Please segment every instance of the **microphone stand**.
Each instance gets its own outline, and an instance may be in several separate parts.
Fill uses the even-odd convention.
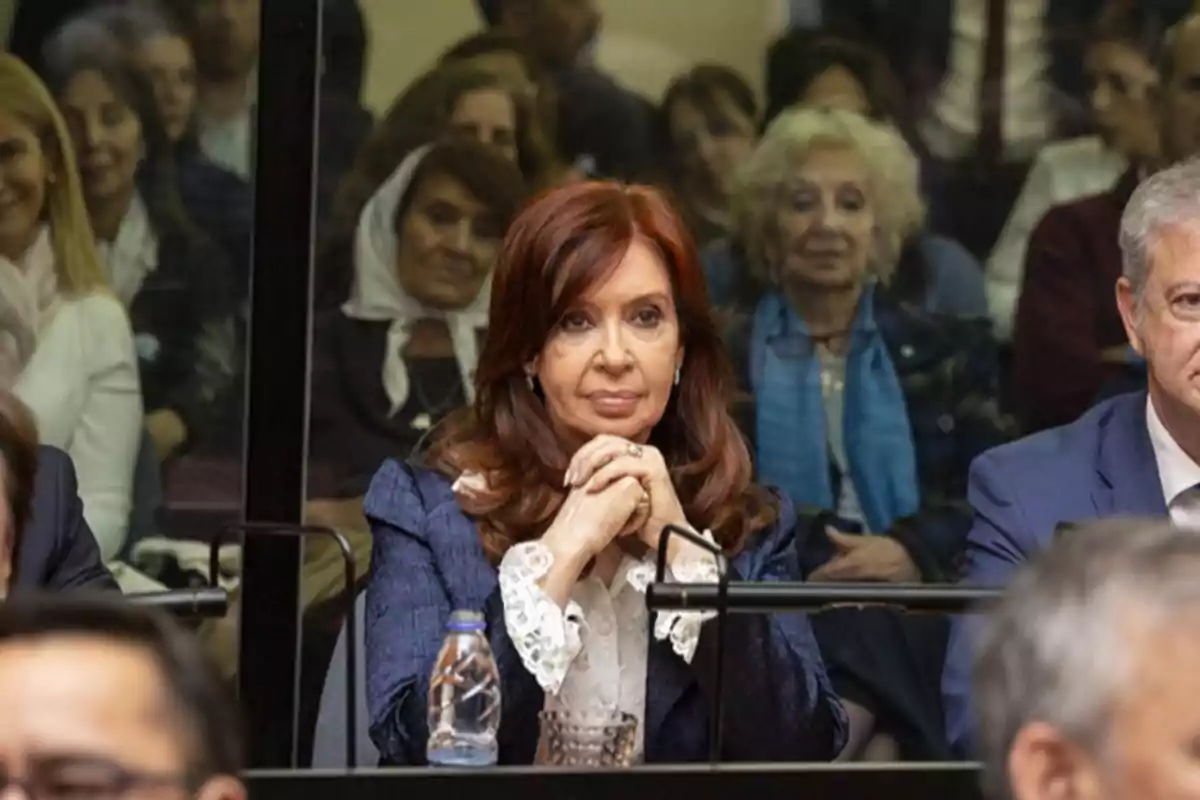
[[[345,715],[347,730],[345,745],[347,771],[355,770],[357,749],[357,680],[356,676],[357,656],[357,636],[355,610],[356,593],[355,589],[356,569],[350,544],[343,534],[331,528],[315,525],[303,525],[262,522],[228,524],[222,527],[211,542],[209,555],[210,585],[216,588],[219,572],[219,551],[221,546],[230,540],[235,533],[243,536],[260,535],[294,538],[325,537],[333,539],[339,549],[343,559],[345,584],[342,598],[346,622],[346,650],[345,654],[346,686]]]
[[[715,625],[716,647],[713,696],[710,713],[709,748],[709,759],[712,767],[718,767],[721,760],[723,728],[722,724],[724,663],[725,659],[725,631],[728,608],[728,578],[727,563],[721,548],[690,529],[668,523],[663,527],[657,552],[655,584],[648,588],[652,590],[664,584],[668,546],[671,536],[675,534],[715,556],[718,573],[715,609],[716,613]],[[649,608],[654,611],[654,606],[650,605],[651,594],[648,590],[647,602]]]
[[[228,594],[224,588],[210,586],[194,589],[170,590],[129,594],[124,596],[124,600],[132,605],[160,610],[178,619],[191,621],[208,618],[218,618],[224,615],[228,609],[229,599]]]

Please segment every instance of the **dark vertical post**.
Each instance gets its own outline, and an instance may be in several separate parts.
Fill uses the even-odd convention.
[[[321,0],[262,0],[262,39],[259,72],[255,181],[255,220],[246,437],[245,515],[248,522],[296,523],[301,521],[307,418],[310,266],[312,247]],[[239,686],[248,726],[249,763],[253,767],[289,767],[295,760],[298,683],[297,645],[300,628],[299,587],[302,544],[299,539],[251,536],[245,541]]]

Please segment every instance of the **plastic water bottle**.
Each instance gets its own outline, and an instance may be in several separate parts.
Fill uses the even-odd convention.
[[[428,715],[430,735],[427,745],[427,759],[430,764],[456,767],[493,765],[497,760],[497,736],[501,714],[501,697],[499,673],[486,635],[484,617],[480,612],[454,611],[446,625],[446,636],[437,658],[430,682]]]

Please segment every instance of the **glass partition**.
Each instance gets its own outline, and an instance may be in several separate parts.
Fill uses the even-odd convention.
[[[1044,4],[886,2],[615,0],[481,0],[415,8],[387,0],[325,1],[319,143],[306,516],[343,532],[351,540],[360,572],[369,566],[371,534],[361,507],[373,475],[386,459],[411,460],[422,453],[444,417],[466,402],[468,377],[443,313],[422,305],[413,274],[435,272],[438,258],[494,259],[499,234],[469,221],[503,216],[505,198],[447,144],[475,139],[517,167],[525,195],[592,177],[650,184],[670,194],[694,237],[740,390],[731,407],[749,443],[758,477],[803,509],[795,530],[801,578],[813,582],[881,581],[944,584],[992,573],[994,556],[966,540],[974,518],[966,492],[974,457],[1020,435],[1074,420],[1098,399],[1142,380],[1123,352],[1106,271],[1103,308],[1084,311],[1073,344],[1051,332],[1077,299],[1053,282],[1053,208],[1096,195],[1122,205],[1135,169],[1160,157],[1149,104],[1157,45],[1188,4],[1093,3],[1086,13]],[[963,756],[967,672],[963,643],[944,618],[841,609],[810,617],[824,667],[851,725],[848,760],[940,760]],[[338,582],[310,576],[306,565],[305,632],[325,640],[308,651],[314,660],[333,652],[342,620],[323,614]],[[343,758],[336,727],[317,726],[316,764],[333,767]],[[431,208],[468,232],[454,246],[420,229]],[[324,690],[342,701],[340,648]],[[365,742],[371,712],[363,705],[356,728]],[[1080,357],[1098,366],[1086,373],[1063,366]],[[768,305],[783,322],[762,327]],[[388,607],[398,617],[428,609]]]
[[[237,595],[243,574],[243,551],[236,540],[220,550],[216,575],[209,569],[209,544],[223,526],[241,519],[244,505],[245,395],[250,368],[246,350],[250,325],[251,245],[255,227],[253,154],[259,37],[258,1],[107,2],[20,0],[0,7],[0,31],[9,53],[34,70],[36,77],[6,62],[9,91],[0,103],[6,144],[5,177],[41,175],[36,191],[47,200],[27,234],[7,207],[5,263],[39,271],[38,307],[43,309],[32,356],[23,361],[12,388],[34,411],[42,443],[65,450],[73,462],[86,521],[111,572],[127,594],[218,583]],[[232,681],[238,672],[237,617],[205,622],[198,631],[226,678]],[[71,326],[77,326],[77,348],[60,349]],[[54,106],[37,99],[41,84]],[[21,171],[40,162],[43,172]]]
[[[1020,560],[999,538],[1039,533],[989,529],[993,501],[968,494],[971,462],[991,447],[1076,419],[1100,400],[1145,385],[1144,370],[1128,350],[1111,288],[1121,269],[1114,221],[1142,175],[1190,155],[1190,120],[1150,102],[1188,89],[1171,59],[1197,48],[1159,51],[1188,1],[1066,3],[768,0],[484,0],[416,4],[390,0],[142,0],[0,3],[7,48],[37,70],[61,113],[62,146],[73,150],[88,225],[74,224],[130,325],[92,343],[117,352],[139,391],[126,393],[125,426],[108,425],[100,461],[57,421],[54,392],[25,391],[46,439],[73,456],[87,518],[110,566],[126,590],[217,581],[231,590],[232,612],[197,631],[248,707],[256,765],[340,766],[344,757],[346,589],[337,533],[349,548],[361,625],[375,539],[362,503],[385,461],[419,462],[446,417],[467,403],[486,330],[491,268],[515,211],[540,192],[594,178],[653,185],[669,196],[691,235],[737,386],[729,404],[760,480],[796,509],[793,578],[811,583],[883,582],[946,585],[1009,574]],[[805,629],[851,737],[841,756],[848,761],[941,760],[970,756],[966,640],[943,618],[841,608],[809,616]],[[355,716],[361,765],[379,760],[367,730],[401,677],[381,654]],[[246,520],[275,527],[224,547],[211,575],[206,546],[223,528]],[[391,586],[396,630],[431,611]],[[22,133],[0,99],[0,138]],[[3,257],[19,263],[33,245],[15,236]],[[303,540],[275,535],[302,522],[320,531]],[[366,638],[360,629],[355,648],[361,673]]]

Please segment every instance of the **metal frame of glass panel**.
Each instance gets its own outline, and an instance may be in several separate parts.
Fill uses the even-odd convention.
[[[245,517],[248,522],[300,523],[304,493],[308,391],[308,358],[318,84],[321,0],[263,0],[255,168],[255,225],[250,325],[248,397],[245,451]],[[300,628],[299,587],[302,549],[300,539],[250,536],[244,545],[239,692],[246,717],[249,765],[260,767],[287,767],[295,763],[299,671],[297,645]]]

